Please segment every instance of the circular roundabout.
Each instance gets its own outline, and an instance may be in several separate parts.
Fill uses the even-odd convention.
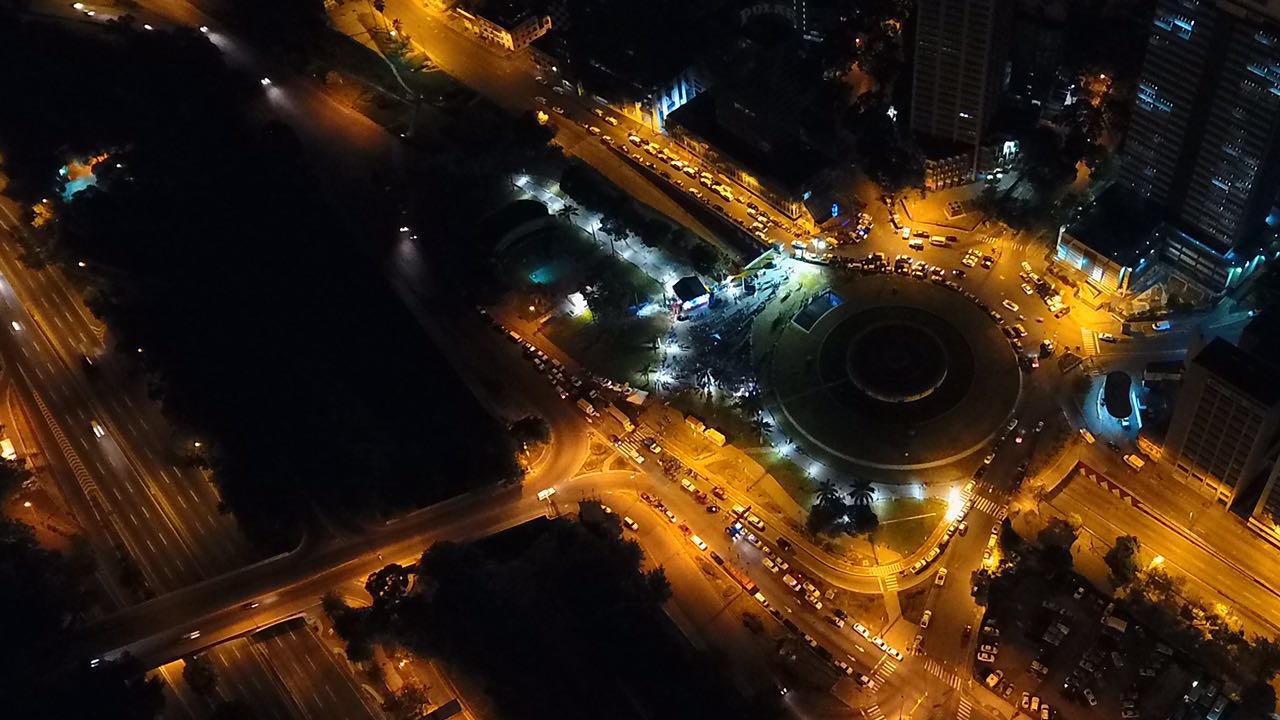
[[[1016,355],[996,323],[981,308],[946,286],[892,275],[845,276],[834,281],[830,290],[811,299],[781,331],[762,368],[775,420],[809,455],[828,463],[898,470],[937,467],[976,451],[1001,430],[1014,410],[1022,384]]]

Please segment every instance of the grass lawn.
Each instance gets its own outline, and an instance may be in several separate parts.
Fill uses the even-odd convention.
[[[646,387],[645,371],[656,359],[655,342],[667,332],[668,320],[664,317],[632,318],[610,328],[591,322],[589,314],[579,317],[560,315],[542,325],[542,333],[561,349],[593,372],[617,381],[626,381],[637,387]]]
[[[879,518],[880,524],[874,535],[874,540],[878,544],[905,556],[915,551],[927,539],[929,535],[945,516],[946,504],[945,500],[934,498],[919,499],[907,498],[899,498],[873,504],[873,508]]]

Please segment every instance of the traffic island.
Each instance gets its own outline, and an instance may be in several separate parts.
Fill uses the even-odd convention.
[[[852,276],[833,276],[829,290],[815,294],[777,335],[771,352],[766,352],[758,370],[772,414],[779,427],[799,445],[803,453],[833,467],[854,473],[869,469],[916,470],[945,465],[982,448],[1000,431],[1014,410],[1022,386],[1016,356],[996,323],[978,306],[944,285],[892,275]]]

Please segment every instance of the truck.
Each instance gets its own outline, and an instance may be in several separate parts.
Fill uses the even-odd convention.
[[[725,562],[723,566],[726,573],[747,591],[747,593],[752,595],[758,592],[758,587],[744,570],[731,562]]]
[[[706,425],[699,419],[694,416],[690,415],[686,417],[686,422],[695,432],[703,433],[706,429]]]
[[[1141,471],[1146,464],[1144,459],[1140,456],[1136,454],[1129,454],[1124,456],[1123,461],[1136,471]]]
[[[13,442],[8,438],[2,438],[0,441],[0,456],[5,460],[16,460],[17,456]]]
[[[630,418],[613,404],[609,404],[606,408],[606,412],[620,423],[626,432],[630,432],[635,428],[634,424]]]
[[[726,437],[718,430],[714,428],[707,428],[704,432],[705,437],[711,442],[716,445],[722,447],[726,444]]]
[[[583,398],[576,401],[577,407],[585,414],[590,417],[594,417],[598,414],[594,406],[587,400]]]

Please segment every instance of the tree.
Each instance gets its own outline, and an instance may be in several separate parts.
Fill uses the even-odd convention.
[[[1267,681],[1257,681],[1245,687],[1241,693],[1240,702],[1241,716],[1262,718],[1271,716],[1276,706],[1276,693],[1274,687]]]
[[[395,563],[391,563],[371,574],[366,581],[365,588],[373,599],[373,609],[381,610],[399,603],[407,593],[410,581],[410,574],[407,568]]]
[[[868,505],[853,505],[848,519],[847,530],[850,534],[868,534],[873,532],[877,529],[879,524],[878,517],[871,509]]]
[[[856,478],[851,481],[848,493],[852,503],[856,506],[869,506],[875,494],[875,489],[871,481],[865,478]]]
[[[509,430],[514,440],[524,446],[549,443],[551,439],[551,427],[545,419],[536,415],[530,415],[515,421],[509,426]]]
[[[203,654],[188,657],[184,661],[183,678],[197,695],[204,697],[210,697],[215,693],[218,680],[216,670],[210,660]]]
[[[572,223],[573,219],[579,214],[579,209],[574,205],[565,202],[556,212],[555,214],[557,218],[567,223]]]
[[[0,460],[0,504],[6,503],[22,487],[23,483],[31,477],[32,473],[27,467],[25,461],[20,460]]]
[[[416,682],[409,682],[404,685],[384,702],[382,708],[395,720],[418,720],[422,715],[423,709],[430,704],[429,690]]]
[[[831,480],[824,480],[819,483],[814,502],[806,519],[806,527],[811,534],[827,533],[843,529],[843,524],[849,509],[836,483]]]
[[[671,588],[670,583],[665,574],[664,568],[660,566],[649,571],[644,574],[644,582],[651,595],[657,602],[662,603],[671,598]]]
[[[620,218],[613,215],[606,215],[600,223],[600,229],[610,239],[610,248],[613,255],[617,255],[615,241],[621,241],[625,242],[629,236],[629,230]]]
[[[1115,543],[1104,556],[1104,560],[1108,567],[1110,579],[1113,585],[1117,587],[1127,585],[1136,577],[1139,569],[1138,556],[1141,547],[1139,539],[1131,534],[1117,537]]]

